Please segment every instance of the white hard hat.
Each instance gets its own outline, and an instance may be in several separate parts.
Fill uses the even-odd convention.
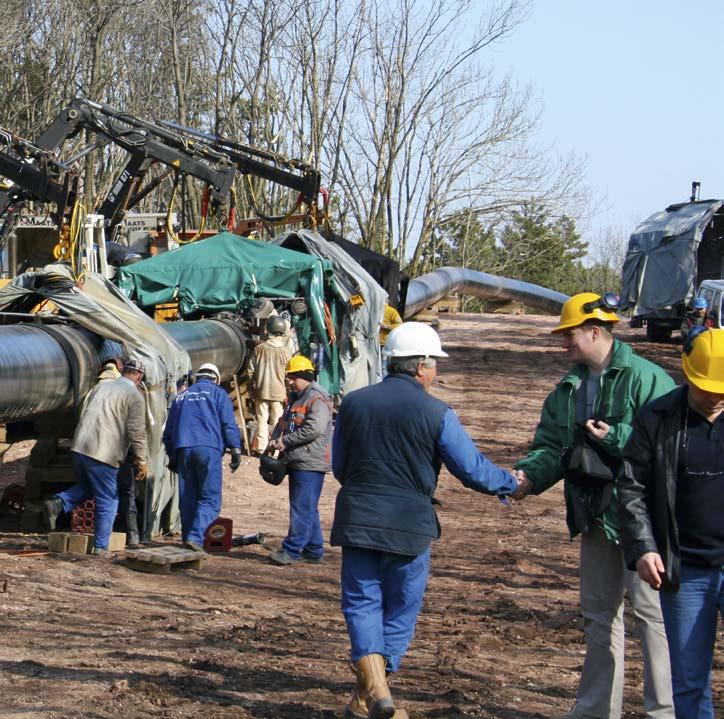
[[[392,330],[389,334],[382,353],[387,357],[395,358],[414,357],[420,356],[429,357],[449,357],[442,349],[440,338],[436,331],[428,325],[420,322],[405,322]]]
[[[215,364],[211,363],[203,363],[197,371],[197,375],[207,375],[212,374],[216,376],[216,378],[220,380],[221,376],[218,368]]]

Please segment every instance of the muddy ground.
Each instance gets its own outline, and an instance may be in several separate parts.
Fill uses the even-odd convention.
[[[324,566],[273,567],[267,560],[269,549],[256,545],[209,557],[202,570],[159,576],[130,571],[117,556],[114,561],[68,555],[19,556],[0,552],[0,716],[6,719],[57,718],[331,719],[340,717],[352,685],[345,628],[339,608],[339,549],[329,547]],[[577,543],[567,540],[561,487],[507,509],[495,499],[470,492],[443,471],[438,494],[443,535],[433,548],[433,567],[414,642],[393,685],[394,695],[414,719],[530,718],[551,716],[572,706],[584,650],[581,621],[577,607]],[[434,393],[456,409],[478,445],[495,461],[509,468],[530,441],[543,399],[567,366],[556,339],[549,334],[554,318],[529,316],[445,315],[440,327],[450,359],[442,362]],[[239,473],[225,475],[223,515],[233,519],[236,534],[263,530],[278,543],[287,526],[286,484],[275,489],[259,480],[255,460],[245,458]],[[625,717],[642,717],[640,651],[636,640],[627,641]],[[649,345],[640,331],[621,330],[639,352],[678,374],[679,345]],[[13,532],[18,519],[3,519],[0,551],[21,547],[44,548],[44,536]],[[30,442],[14,445],[0,470],[3,485],[21,478]],[[320,507],[325,531],[330,528],[336,483],[328,476]],[[714,678],[720,712],[724,706],[721,631]]]

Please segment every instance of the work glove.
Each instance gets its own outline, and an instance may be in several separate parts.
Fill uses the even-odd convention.
[[[233,448],[230,450],[231,458],[229,467],[232,473],[236,471],[239,467],[241,463],[241,450],[238,448]]]
[[[137,460],[134,463],[134,477],[136,481],[142,481],[146,478],[148,473],[148,469],[146,463]]]

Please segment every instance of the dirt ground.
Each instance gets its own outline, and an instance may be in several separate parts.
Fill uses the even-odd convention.
[[[197,718],[201,719],[331,719],[341,716],[352,686],[345,627],[339,608],[339,548],[328,548],[324,565],[277,567],[268,563],[268,548],[256,545],[209,557],[202,570],[159,576],[130,571],[118,556],[113,561],[69,555],[22,556],[0,553],[0,718],[13,719]],[[411,649],[393,683],[393,694],[413,719],[527,719],[552,716],[572,706],[584,652],[582,624],[577,605],[577,543],[567,540],[561,487],[507,509],[494,498],[472,493],[443,471],[438,490],[443,537],[434,545],[431,578]],[[443,315],[441,333],[450,358],[442,362],[434,393],[455,408],[481,450],[507,468],[527,449],[544,397],[568,366],[550,331],[555,319],[537,316]],[[259,479],[255,460],[246,457],[239,472],[225,475],[223,515],[233,519],[236,534],[262,530],[272,536],[272,549],[287,530],[287,486],[271,487]],[[627,640],[625,717],[642,717],[642,672],[638,641]],[[663,364],[678,379],[679,345],[649,345],[641,332],[624,329],[620,333],[640,353]],[[0,552],[13,548],[44,548],[45,536],[13,532],[17,518],[3,519]],[[0,472],[0,485],[19,480],[31,442],[13,445]],[[320,506],[325,533],[331,526],[336,481],[328,475]],[[724,710],[723,636],[714,664],[718,711]]]

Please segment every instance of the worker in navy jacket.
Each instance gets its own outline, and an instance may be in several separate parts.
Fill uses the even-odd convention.
[[[220,374],[215,364],[207,363],[199,367],[194,384],[177,395],[170,409],[162,439],[169,459],[169,468],[179,475],[179,505],[182,528],[182,539],[185,547],[201,552],[206,529],[220,515],[222,491],[222,457],[226,447],[231,450],[231,472],[239,468],[241,457],[241,442],[239,429],[235,420],[232,403],[227,393],[219,386]]]
[[[392,330],[385,346],[389,372],[381,383],[349,393],[340,407],[333,437],[332,457],[333,473],[341,485],[336,502],[331,544],[342,546],[341,604],[351,642],[351,657],[357,678],[357,688],[345,712],[345,719],[403,717],[407,714],[395,708],[384,676],[397,670],[411,640],[423,598],[429,569],[430,543],[441,535],[433,504],[438,474],[443,463],[467,488],[501,496],[516,494],[518,482],[513,475],[490,462],[474,445],[451,408],[428,393],[436,374],[436,358],[445,357],[437,333],[426,324],[407,322]]]

